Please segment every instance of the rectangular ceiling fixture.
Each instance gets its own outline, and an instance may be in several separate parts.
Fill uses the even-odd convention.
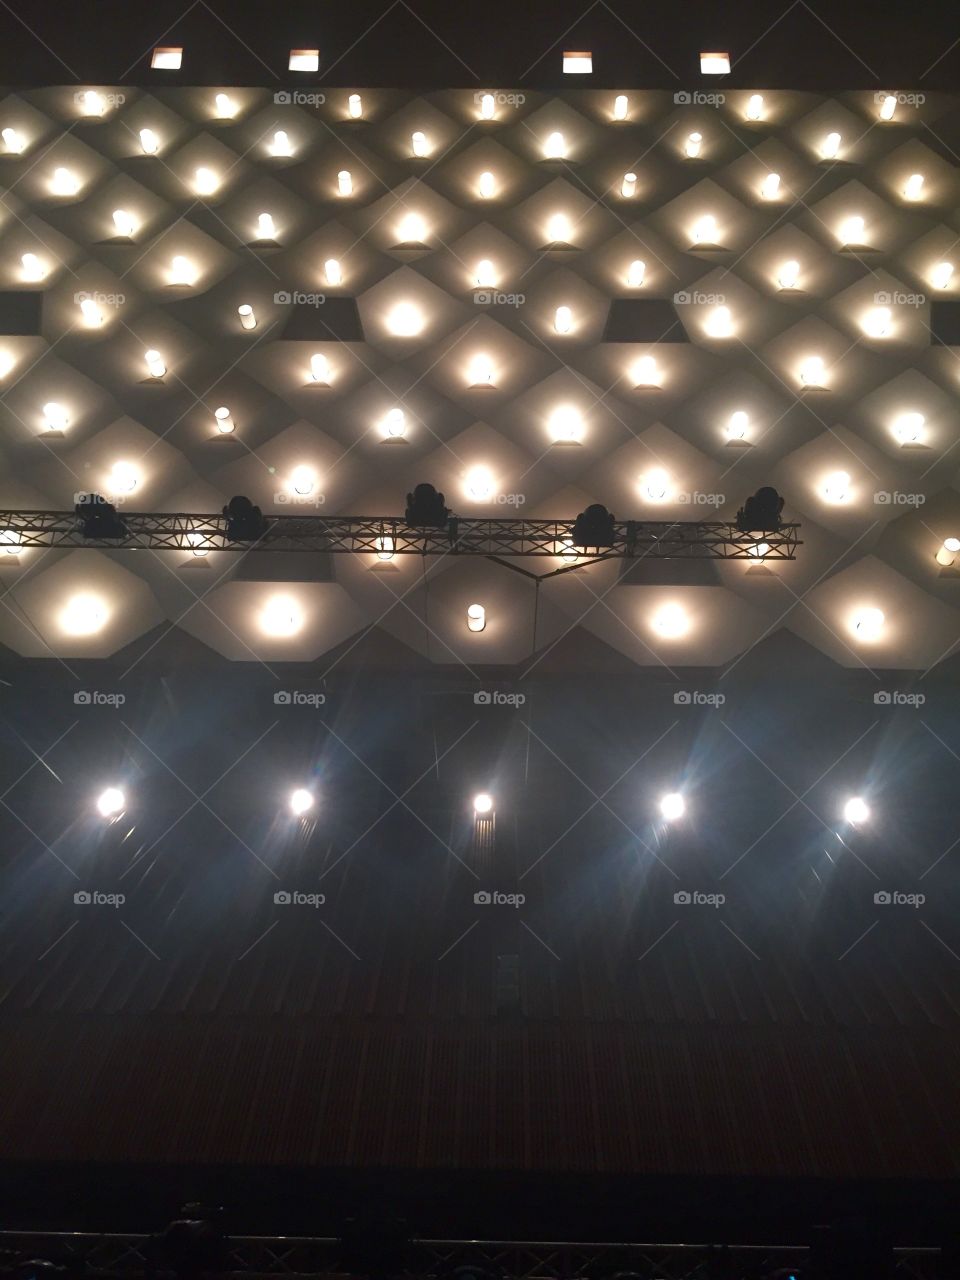
[[[299,72],[317,72],[319,68],[319,49],[290,49],[288,70]]]
[[[151,65],[153,69],[175,70],[181,68],[183,51],[183,47],[155,47],[152,54]]]
[[[588,51],[565,51],[563,55],[563,73],[568,74],[592,74],[592,53]]]
[[[701,52],[700,59],[701,75],[724,75],[730,73],[730,57],[728,52]]]

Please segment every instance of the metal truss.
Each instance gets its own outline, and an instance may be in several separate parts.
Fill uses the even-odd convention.
[[[710,1263],[719,1264],[725,1275],[763,1277],[802,1266],[808,1255],[806,1246],[681,1243],[587,1243],[565,1242],[414,1240],[408,1246],[394,1273],[399,1280],[447,1280],[458,1267],[469,1266],[515,1280],[608,1280],[620,1271],[663,1280],[702,1280]],[[0,1232],[0,1261],[45,1259],[83,1270],[88,1277],[119,1278],[158,1274],[149,1235]],[[351,1274],[342,1270],[340,1241],[327,1237],[249,1237],[230,1238],[226,1271],[217,1273],[224,1280],[252,1280],[256,1277],[341,1277]],[[895,1274],[903,1280],[936,1280],[940,1250],[934,1248],[895,1248]]]
[[[119,539],[89,538],[81,533],[75,512],[29,511],[0,511],[0,542],[8,548],[84,547],[186,551],[247,550],[336,553],[497,556],[508,557],[554,557],[573,563],[584,558],[610,558],[795,560],[800,525],[790,523],[775,533],[741,533],[734,524],[716,521],[663,522],[631,521],[616,523],[612,548],[573,548],[571,541],[573,521],[549,520],[451,518],[444,528],[413,528],[400,517],[367,517],[304,515],[270,516],[266,532],[256,543],[227,541],[226,520],[222,515],[124,512],[120,511],[127,535]]]

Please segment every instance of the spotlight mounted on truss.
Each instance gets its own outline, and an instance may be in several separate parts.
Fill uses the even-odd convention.
[[[445,505],[444,493],[437,491],[429,482],[416,485],[412,493],[408,493],[404,520],[408,526],[419,528],[445,528],[451,513]]]
[[[574,548],[613,548],[615,541],[615,516],[601,504],[592,504],[577,516],[572,529],[571,541]]]
[[[257,542],[265,535],[269,527],[269,522],[263,517],[262,510],[248,498],[242,495],[233,496],[222,512],[227,522],[226,537],[229,542]]]
[[[79,495],[75,506],[76,526],[81,535],[86,538],[122,540],[128,536],[128,528],[119,516],[116,507],[99,494],[93,493],[84,493]]]
[[[781,518],[785,500],[772,486],[763,486],[753,495],[747,498],[742,508],[738,511],[736,522],[738,530],[743,533],[762,532],[775,532],[780,530],[782,522]]]

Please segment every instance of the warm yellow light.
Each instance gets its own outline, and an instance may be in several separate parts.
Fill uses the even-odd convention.
[[[289,157],[293,155],[293,149],[287,132],[283,130],[277,130],[274,134],[273,140],[268,149],[270,154],[276,157]]]
[[[685,153],[688,158],[697,158],[701,155],[702,135],[700,132],[694,131],[689,134],[686,140],[685,147]]]
[[[860,639],[868,642],[878,639],[884,627],[885,617],[883,611],[877,608],[872,607],[861,610],[852,618],[852,628],[856,636]]]
[[[781,289],[792,290],[796,288],[798,283],[800,271],[800,265],[798,261],[794,260],[789,260],[781,264],[778,275],[778,284]]]
[[[919,173],[913,173],[908,178],[903,191],[904,196],[907,200],[916,201],[922,199],[922,192],[924,184],[924,176]]]
[[[337,178],[338,182],[338,192],[340,196],[348,196],[352,194],[353,190],[353,186],[352,177],[350,171],[343,170],[338,172]]]
[[[630,264],[627,274],[627,286],[637,288],[642,286],[644,282],[646,265],[643,260],[633,260]]]
[[[393,407],[386,415],[383,421],[382,428],[383,435],[390,439],[401,439],[405,437],[407,428],[406,415],[403,409],[399,407]]]
[[[6,152],[10,154],[21,154],[25,146],[25,142],[21,134],[15,129],[11,127],[5,127],[0,133],[4,146]]]
[[[554,320],[555,331],[559,334],[569,334],[572,328],[572,312],[569,306],[562,305],[556,308]]]
[[[159,140],[156,133],[151,128],[142,128],[139,132],[139,140],[143,154],[148,155],[155,155],[159,148]]]
[[[148,349],[143,356],[150,376],[158,379],[164,377],[166,373],[166,366],[160,352],[153,349]]]
[[[95,634],[101,630],[107,621],[108,614],[106,606],[102,599],[90,593],[82,593],[72,597],[61,612],[59,620],[62,631],[74,636],[86,636]]]
[[[177,255],[172,260],[169,280],[172,285],[193,285],[196,280],[196,273],[195,269],[188,259],[181,255]]]
[[[471,469],[467,474],[465,480],[465,490],[466,496],[475,501],[488,501],[494,496],[496,489],[494,477],[487,467],[479,466]]]
[[[876,307],[866,313],[862,319],[861,326],[866,335],[873,338],[882,338],[890,335],[892,321],[892,311],[886,307]]]
[[[826,135],[821,144],[820,152],[822,159],[834,159],[838,157],[842,143],[842,139],[839,132],[831,132]]]
[[[491,289],[496,287],[497,281],[495,270],[492,262],[488,259],[482,259],[477,263],[475,271],[475,287],[482,288]]]
[[[215,95],[215,112],[217,117],[221,119],[232,119],[236,113],[236,105],[228,94],[222,92]]]
[[[823,387],[825,383],[825,362],[820,356],[812,356],[807,358],[800,369],[800,380],[802,384],[812,387]]]
[[[692,236],[694,244],[703,244],[716,245],[718,232],[716,218],[712,215],[703,215],[693,227]]]
[[[254,309],[251,304],[241,304],[238,308],[238,314],[240,319],[241,325],[244,330],[251,330],[257,327],[257,321]]]
[[[747,119],[751,121],[758,121],[763,119],[764,100],[762,95],[758,94],[752,94],[748,100],[745,114]]]
[[[560,131],[554,131],[547,138],[544,147],[544,156],[548,159],[563,159],[566,155],[566,144],[564,136]]]
[[[921,443],[924,433],[925,417],[921,412],[912,411],[900,415],[893,424],[893,432],[895,437],[901,445]]]
[[[549,427],[551,438],[554,443],[573,444],[578,444],[582,442],[584,427],[583,419],[579,411],[572,406],[564,405],[554,410],[549,419]]]
[[[105,107],[105,102],[102,96],[98,92],[91,90],[87,90],[80,95],[80,102],[82,114],[88,117],[98,117],[103,115]]]
[[[411,146],[412,154],[416,157],[425,157],[429,155],[429,145],[425,134],[421,131],[414,131],[411,136]]]
[[[882,99],[879,111],[879,118],[884,121],[889,121],[893,119],[895,115],[897,104],[897,99],[895,95],[885,95]]]
[[[323,383],[327,382],[329,375],[329,363],[327,357],[321,353],[316,353],[310,356],[310,379],[315,382]]]
[[[827,476],[823,484],[823,497],[832,504],[841,504],[847,501],[850,496],[850,474],[844,471],[837,471]]]
[[[779,173],[772,172],[767,174],[763,181],[761,188],[761,194],[764,199],[771,200],[777,199],[780,191],[781,179]]]
[[[666,638],[680,638],[688,632],[690,625],[689,618],[681,606],[675,603],[663,605],[652,617],[652,626],[657,633]]]
[[[723,305],[714,307],[708,316],[704,326],[706,333],[712,338],[727,338],[733,335],[734,328],[731,309]]]
[[[222,434],[231,434],[235,429],[235,423],[230,410],[227,406],[221,406],[214,410],[215,427]]]
[[[21,258],[22,275],[25,280],[35,282],[43,280],[47,273],[46,268],[37,255],[32,253],[24,253]]]
[[[128,211],[121,209],[113,210],[112,219],[116,235],[121,238],[133,239],[138,229],[136,219]]]
[[[64,406],[56,402],[48,402],[43,407],[43,415],[45,428],[50,431],[64,431],[69,425],[70,421],[68,413]]]
[[[665,469],[659,467],[648,470],[641,479],[641,495],[645,501],[653,503],[662,503],[668,500],[671,484],[670,478]]]
[[[194,185],[196,192],[200,195],[212,195],[219,189],[220,180],[217,174],[210,168],[202,166],[197,168],[194,177]]]
[[[495,96],[491,93],[486,93],[481,95],[480,104],[480,115],[482,119],[487,120],[493,119],[495,115]]]
[[[639,358],[633,368],[633,376],[636,387],[660,387],[660,376],[657,362],[655,357],[650,354]]]
[[[325,261],[324,268],[326,283],[333,287],[341,286],[343,278],[340,261],[334,258],[330,258]]]
[[[489,171],[485,171],[480,174],[478,182],[478,190],[481,197],[485,199],[491,198],[495,195],[496,187],[496,183],[493,173]]]
[[[294,597],[277,595],[267,601],[260,613],[260,626],[265,634],[275,637],[288,637],[297,633],[302,625],[302,614]]]
[[[631,198],[636,194],[637,182],[637,175],[631,171],[624,174],[621,184],[621,195],[625,198]]]
[[[314,491],[316,483],[316,473],[312,468],[306,465],[297,465],[290,474],[290,486],[298,496],[308,496]]]
[[[361,95],[357,93],[353,93],[348,96],[348,113],[351,119],[361,119],[363,114],[362,100]]]
[[[67,197],[77,194],[80,188],[80,183],[74,174],[65,167],[57,167],[54,172],[50,185],[51,192],[56,196]]]
[[[613,116],[614,120],[621,121],[626,120],[628,113],[629,102],[626,95],[620,94],[615,97],[613,108]]]
[[[728,440],[741,440],[745,439],[750,420],[748,414],[743,410],[737,410],[731,416],[728,422],[726,430],[726,435]]]
[[[87,297],[82,299],[79,304],[83,320],[86,326],[92,328],[101,326],[103,322],[103,314],[97,302],[92,298]]]
[[[387,326],[395,336],[409,337],[416,336],[422,331],[424,322],[421,312],[410,302],[401,302],[394,307],[387,318]]]
[[[960,549],[960,538],[951,537],[944,540],[941,547],[937,550],[936,557],[937,563],[944,567],[949,567],[954,564]]]
[[[468,606],[466,613],[468,629],[472,632],[482,632],[485,627],[485,607],[476,603]],[[480,796],[475,802],[475,808],[478,813],[488,812],[492,804],[487,796]]]
[[[952,263],[944,261],[935,265],[931,273],[931,282],[934,288],[939,289],[946,289],[949,285],[954,272],[954,267]]]
[[[276,228],[272,214],[263,212],[258,215],[257,226],[257,239],[264,241],[274,241],[276,238]]]
[[[398,244],[421,244],[425,242],[427,234],[425,222],[419,214],[409,213],[403,217],[398,227]]]
[[[109,486],[112,493],[129,493],[135,489],[139,480],[139,473],[130,463],[121,461],[114,464],[109,477]]]

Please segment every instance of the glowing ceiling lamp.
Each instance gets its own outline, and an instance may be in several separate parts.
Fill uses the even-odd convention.
[[[69,197],[77,194],[80,188],[80,183],[74,174],[65,167],[57,167],[50,182],[50,189],[53,194],[60,197]]]
[[[25,141],[21,134],[15,129],[11,127],[4,127],[0,133],[5,151],[10,154],[21,154],[25,146]]]
[[[157,47],[152,50],[151,65],[152,69],[175,70],[180,69],[182,65],[183,47]]]
[[[314,48],[293,49],[289,50],[288,69],[292,71],[307,73],[316,73],[319,69],[319,50]]]
[[[215,425],[218,432],[222,434],[229,434],[235,431],[235,423],[230,410],[227,406],[221,406],[215,409],[214,414]]]
[[[700,52],[700,59],[701,75],[725,75],[730,73],[731,65],[729,52]]]
[[[485,120],[492,120],[495,115],[495,96],[491,93],[483,93],[480,98],[480,117]]]
[[[726,438],[731,441],[741,441],[745,439],[750,422],[748,414],[743,410],[736,410],[731,415],[726,428]]]
[[[136,488],[139,481],[139,472],[129,463],[120,461],[114,464],[109,476],[110,489],[112,493],[130,493]]]
[[[475,271],[475,288],[494,289],[497,283],[496,275],[492,261],[486,259],[482,259],[477,263]]]
[[[340,286],[343,280],[341,264],[338,259],[330,258],[325,261],[324,266],[324,271],[326,282],[329,286],[336,287]]]
[[[865,221],[862,216],[856,215],[846,219],[841,225],[839,232],[839,239],[842,246],[862,246],[866,244],[865,233]]]
[[[822,388],[825,384],[825,363],[822,357],[812,356],[806,359],[800,369],[800,380],[803,385],[816,388]]]
[[[762,94],[754,94],[749,97],[746,108],[745,115],[746,119],[750,121],[759,121],[763,119],[764,109],[764,100]]]
[[[912,411],[900,415],[893,424],[893,432],[895,437],[901,445],[908,445],[920,443],[924,435],[925,417],[921,412]]]
[[[87,117],[99,117],[103,115],[105,108],[105,101],[101,95],[97,92],[92,90],[87,90],[80,94],[80,104],[82,114]]]
[[[68,634],[75,636],[87,636],[96,634],[103,628],[107,619],[107,609],[101,598],[89,593],[82,593],[71,597],[62,611],[59,618],[61,629]]]
[[[573,232],[570,220],[564,213],[556,213],[551,216],[547,225],[547,238],[549,243],[566,245],[570,243]]]
[[[641,493],[644,500],[653,503],[662,503],[667,500],[670,490],[670,478],[667,472],[662,468],[653,468],[644,475],[641,480]]]
[[[554,319],[554,323],[555,331],[559,334],[569,334],[572,328],[572,311],[569,306],[563,305],[556,308]]]
[[[138,228],[137,220],[128,211],[121,209],[113,210],[112,219],[116,235],[121,238],[133,239]]]
[[[389,535],[379,535],[376,540],[376,549],[377,559],[381,561],[389,561],[393,559],[395,552],[395,539]]]
[[[474,811],[477,815],[484,816],[490,813],[493,809],[493,799],[488,793],[480,793],[474,797],[473,804]]]
[[[486,619],[485,606],[475,603],[468,606],[466,613],[468,630],[476,633],[481,632],[485,629]]]
[[[429,145],[425,134],[421,131],[414,131],[411,136],[411,148],[413,156],[420,158],[425,157],[429,155]]]
[[[401,302],[396,305],[390,313],[387,319],[388,328],[395,336],[408,337],[416,336],[422,331],[424,321],[421,313],[411,302]]]
[[[642,287],[644,283],[646,265],[644,261],[639,259],[631,261],[627,273],[627,283],[628,287],[637,288]]]
[[[481,198],[488,199],[494,197],[496,190],[496,182],[493,173],[489,171],[485,171],[480,174],[478,181],[478,191]]]
[[[257,224],[257,239],[264,241],[272,241],[276,239],[276,229],[273,217],[270,213],[263,212],[258,215]]]
[[[307,496],[314,492],[316,481],[316,474],[311,467],[304,465],[297,465],[290,474],[290,483],[293,490],[298,496]]]
[[[401,221],[398,227],[398,243],[402,245],[406,244],[415,245],[424,244],[427,234],[425,222],[421,216],[415,213],[407,213]]]
[[[562,65],[564,74],[592,74],[592,53],[588,51],[564,51]]]
[[[344,170],[340,170],[337,175],[338,187],[338,194],[341,196],[350,196],[353,191],[353,186],[352,177],[350,171]]]
[[[485,467],[475,467],[468,472],[465,481],[465,491],[467,496],[474,501],[490,501],[494,496],[496,489],[494,478],[489,469]]]
[[[139,141],[143,155],[154,155],[158,152],[159,146],[159,140],[157,135],[152,129],[144,127],[139,130]]]
[[[362,97],[357,93],[353,93],[348,96],[348,113],[351,119],[360,119],[363,115]]]
[[[868,821],[870,816],[870,811],[864,800],[859,797],[854,797],[847,800],[843,809],[844,820],[850,825],[859,825]]]
[[[269,599],[261,610],[259,620],[262,631],[269,636],[278,637],[288,637],[294,635],[301,629],[303,618],[297,602],[291,596],[279,595]]]
[[[685,143],[685,153],[687,157],[692,159],[700,157],[703,138],[701,132],[695,131],[689,134]]]
[[[560,406],[552,414],[549,421],[550,434],[554,443],[571,444],[578,444],[582,442],[584,430],[584,425],[582,416],[578,410],[572,406]]]
[[[652,620],[653,629],[664,638],[680,638],[688,632],[690,624],[688,616],[683,608],[674,602],[662,607],[657,611]]]
[[[402,439],[406,436],[407,426],[406,415],[403,409],[399,407],[393,407],[386,415],[383,421],[382,430],[385,437],[391,439]]]
[[[879,118],[883,121],[889,121],[893,119],[895,115],[897,105],[897,99],[895,95],[889,94],[882,96],[879,111]]]
[[[936,562],[944,567],[949,567],[955,564],[958,553],[960,553],[960,538],[951,537],[944,540],[936,555]]]
[[[217,118],[224,119],[231,119],[235,116],[237,108],[235,103],[228,94],[221,92],[215,95],[215,110]]]
[[[0,530],[0,545],[6,554],[11,555],[18,555],[20,551],[21,535],[19,531],[15,529],[7,528]]]
[[[850,486],[851,478],[848,472],[842,470],[834,472],[827,476],[823,484],[823,496],[829,502],[835,504],[841,504],[847,501],[850,495]]]
[[[488,356],[480,355],[475,357],[471,364],[470,385],[474,387],[489,386],[494,386],[495,372],[494,367]]]
[[[619,121],[626,120],[628,115],[629,101],[626,95],[621,94],[615,96],[613,108],[613,119]]]
[[[868,337],[877,338],[883,338],[890,335],[892,321],[892,311],[887,307],[875,307],[866,313],[862,319],[861,328]]]
[[[88,297],[84,297],[79,303],[81,312],[85,325],[91,328],[100,327],[103,323],[104,318],[103,313],[95,299]]]
[[[124,794],[120,789],[113,787],[108,787],[97,797],[96,807],[102,817],[115,817],[123,811],[126,803]]]
[[[952,263],[944,261],[935,265],[931,273],[931,282],[934,288],[939,289],[946,289],[949,285],[954,272],[954,267]]]
[[[71,422],[66,407],[57,402],[47,402],[42,409],[45,429],[49,431],[65,431]]]
[[[316,353],[311,355],[310,360],[310,380],[317,383],[327,383],[330,371],[328,358],[323,353]]]
[[[781,180],[779,173],[771,172],[766,175],[761,186],[761,194],[763,199],[770,200],[774,200],[778,198],[780,192]]]
[[[718,232],[716,218],[709,214],[701,217],[693,227],[692,235],[693,243],[698,244],[716,245]]]
[[[241,304],[238,308],[238,315],[240,319],[241,327],[245,330],[251,330],[257,327],[257,321],[253,306],[250,304]]]
[[[194,188],[198,195],[212,195],[217,191],[220,185],[220,180],[217,174],[210,168],[203,166],[196,168],[194,178]]]
[[[658,388],[660,384],[660,374],[656,358],[651,355],[646,355],[639,358],[633,368],[633,377],[635,386],[641,388]]]
[[[150,349],[144,352],[144,359],[150,376],[157,379],[163,378],[167,372],[166,365],[159,351]]]
[[[706,333],[712,338],[728,338],[734,334],[732,314],[728,306],[715,306],[708,316],[704,326]]]
[[[46,268],[38,256],[33,253],[24,253],[21,258],[22,277],[27,281],[36,282],[43,280],[47,273]]]
[[[904,198],[911,201],[916,201],[922,198],[924,182],[924,176],[919,173],[913,173],[908,178],[903,191]]]
[[[192,264],[185,256],[177,255],[172,259],[169,280],[171,285],[184,286],[190,286],[195,283],[197,276],[196,271]]]
[[[853,629],[860,640],[871,641],[878,639],[884,627],[885,617],[883,611],[877,608],[871,607],[862,610],[855,615],[853,621]]]
[[[842,142],[842,138],[839,132],[829,132],[821,142],[820,151],[821,158],[828,160],[836,159],[839,155]]]
[[[307,812],[313,807],[314,801],[314,797],[308,790],[300,788],[293,791],[289,801],[291,812],[296,816],[301,816]]]
[[[683,796],[678,793],[669,793],[662,797],[660,803],[661,816],[667,821],[677,821],[685,814],[685,802]]]
[[[621,184],[621,195],[625,198],[631,198],[636,194],[637,182],[637,174],[632,172],[628,172],[624,174]]]
[[[293,149],[287,132],[283,130],[277,130],[274,134],[272,142],[268,149],[270,154],[276,157],[289,157],[293,155]]]
[[[564,159],[566,156],[566,144],[564,136],[562,132],[556,131],[549,134],[544,145],[544,157],[547,159]]]
[[[778,284],[781,289],[788,290],[792,290],[796,288],[798,283],[800,272],[800,265],[798,261],[794,260],[788,260],[781,264],[778,274]]]

